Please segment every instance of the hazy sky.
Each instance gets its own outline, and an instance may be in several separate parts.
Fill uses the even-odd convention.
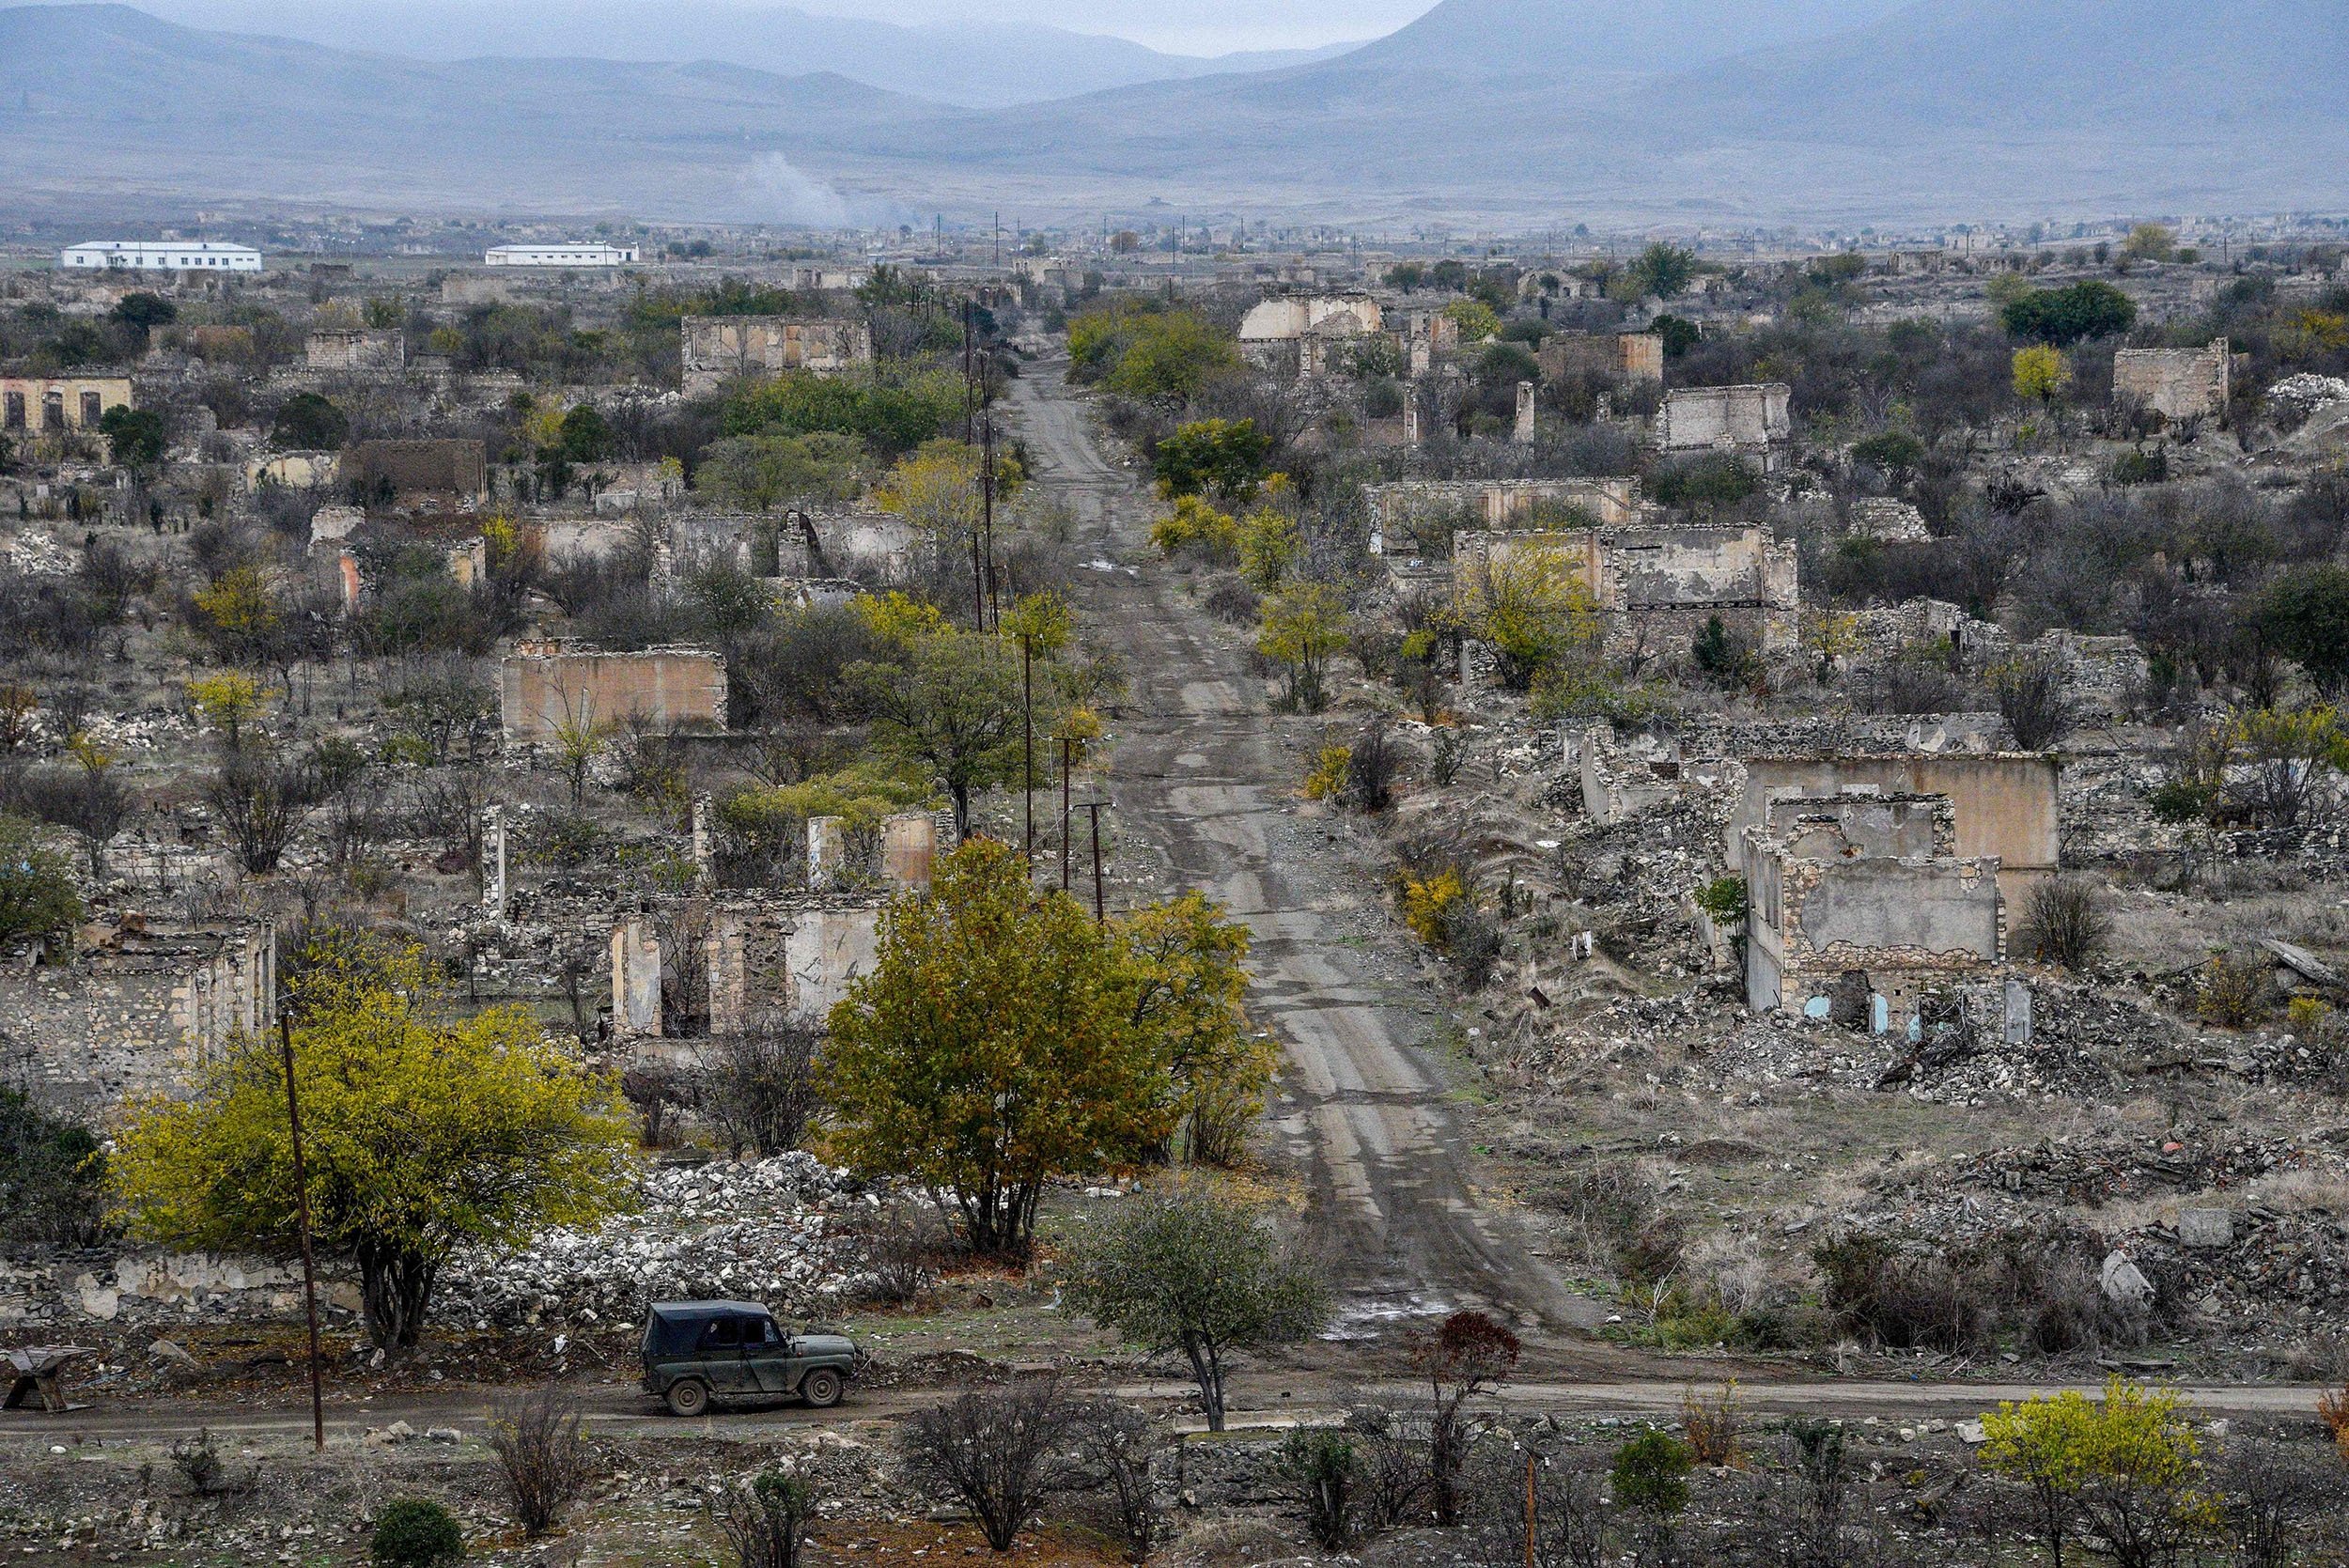
[[[1210,54],[1248,49],[1305,47],[1385,35],[1431,8],[1436,0],[785,0],[811,12],[863,16],[908,23],[967,21],[1033,21],[1083,32],[1119,35],[1173,52]]]

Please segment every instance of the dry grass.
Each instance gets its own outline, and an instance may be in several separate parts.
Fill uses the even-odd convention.
[[[2333,1174],[2297,1170],[2257,1178],[2244,1189],[2249,1203],[2284,1212],[2338,1215],[2349,1214],[2349,1183]]]
[[[980,1532],[970,1525],[912,1522],[827,1522],[817,1525],[804,1559],[810,1565],[853,1564],[860,1568],[922,1568],[938,1562],[979,1559],[1004,1568],[1109,1568],[1124,1560],[1103,1538],[1072,1527],[1044,1526],[1022,1533],[1009,1552],[989,1553]]]

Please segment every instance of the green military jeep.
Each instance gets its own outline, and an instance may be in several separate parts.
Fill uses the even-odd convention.
[[[838,1404],[849,1380],[865,1365],[866,1358],[851,1340],[835,1334],[785,1335],[763,1304],[723,1301],[653,1304],[643,1337],[644,1386],[678,1417],[702,1415],[713,1395],[737,1398],[799,1397],[816,1408]]]

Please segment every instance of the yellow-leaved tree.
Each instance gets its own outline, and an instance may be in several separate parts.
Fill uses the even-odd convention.
[[[1252,1030],[1244,1006],[1249,982],[1245,964],[1251,942],[1247,927],[1227,918],[1222,908],[1195,892],[1137,910],[1116,922],[1135,1027],[1163,1037],[1176,1101],[1177,1127],[1189,1157],[1199,1164],[1237,1164],[1276,1064],[1279,1053],[1269,1038]]]
[[[548,1043],[537,1018],[517,1005],[460,1018],[448,1014],[422,951],[350,932],[326,932],[305,947],[288,994],[313,1233],[319,1250],[358,1268],[367,1333],[378,1347],[401,1350],[417,1343],[438,1274],[461,1247],[517,1248],[545,1228],[592,1223],[631,1202],[633,1127],[614,1080],[591,1074]],[[132,1104],[110,1167],[117,1215],[137,1234],[171,1245],[286,1252],[296,1243],[296,1207],[283,1060],[275,1038],[249,1036],[197,1068],[182,1095],[158,1095]]]
[[[1983,1416],[1983,1465],[2023,1488],[2030,1502],[2036,1531],[2047,1545],[2054,1568],[2061,1568],[2066,1539],[2083,1529],[2103,1539],[2108,1554],[2124,1565],[2172,1561],[2177,1552],[2212,1533],[2218,1522],[2217,1505],[2203,1489],[2199,1442],[2173,1389],[2149,1389],[2116,1376],[2108,1380],[2101,1401],[2092,1402],[2076,1390],[2003,1405]]]
[[[1295,583],[1278,596],[1266,598],[1261,604],[1257,651],[1285,667],[1287,685],[1286,705],[1317,713],[1327,706],[1324,676],[1329,660],[1345,648],[1353,626],[1343,594],[1333,585],[1320,582]]]
[[[884,914],[876,965],[832,1011],[822,1076],[843,1153],[858,1167],[907,1176],[953,1199],[972,1250],[992,1256],[1021,1257],[1031,1246],[1037,1203],[1049,1179],[1076,1172],[1128,1170],[1167,1141],[1174,1123],[1169,1041],[1164,1032],[1137,1027],[1119,945],[1070,895],[1034,890],[1019,850],[988,839],[970,839],[941,859],[930,893],[898,898]]]
[[[2072,378],[2070,363],[2061,350],[2051,346],[2041,345],[2017,349],[2013,364],[2015,391],[2019,397],[2049,406],[2070,384]]]
[[[1511,691],[1528,691],[1537,676],[1566,659],[1595,648],[1602,631],[1596,601],[1571,555],[1561,546],[1530,541],[1486,554],[1463,570],[1457,607],[1462,625],[1492,652],[1502,687]]]

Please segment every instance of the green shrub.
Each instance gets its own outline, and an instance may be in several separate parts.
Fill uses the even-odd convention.
[[[1284,1440],[1279,1453],[1278,1466],[1291,1494],[1304,1508],[1309,1531],[1327,1550],[1342,1550],[1351,1540],[1353,1520],[1352,1493],[1361,1465],[1353,1444],[1336,1433],[1325,1430],[1293,1431]]]
[[[434,1568],[463,1560],[466,1555],[460,1527],[445,1508],[428,1499],[402,1498],[386,1505],[380,1516],[370,1545],[371,1560],[380,1568]]]
[[[1611,1471],[1612,1492],[1619,1504],[1669,1518],[1684,1512],[1689,1499],[1688,1477],[1694,1464],[1688,1445],[1662,1431],[1651,1430],[1626,1442],[1616,1453]]]

